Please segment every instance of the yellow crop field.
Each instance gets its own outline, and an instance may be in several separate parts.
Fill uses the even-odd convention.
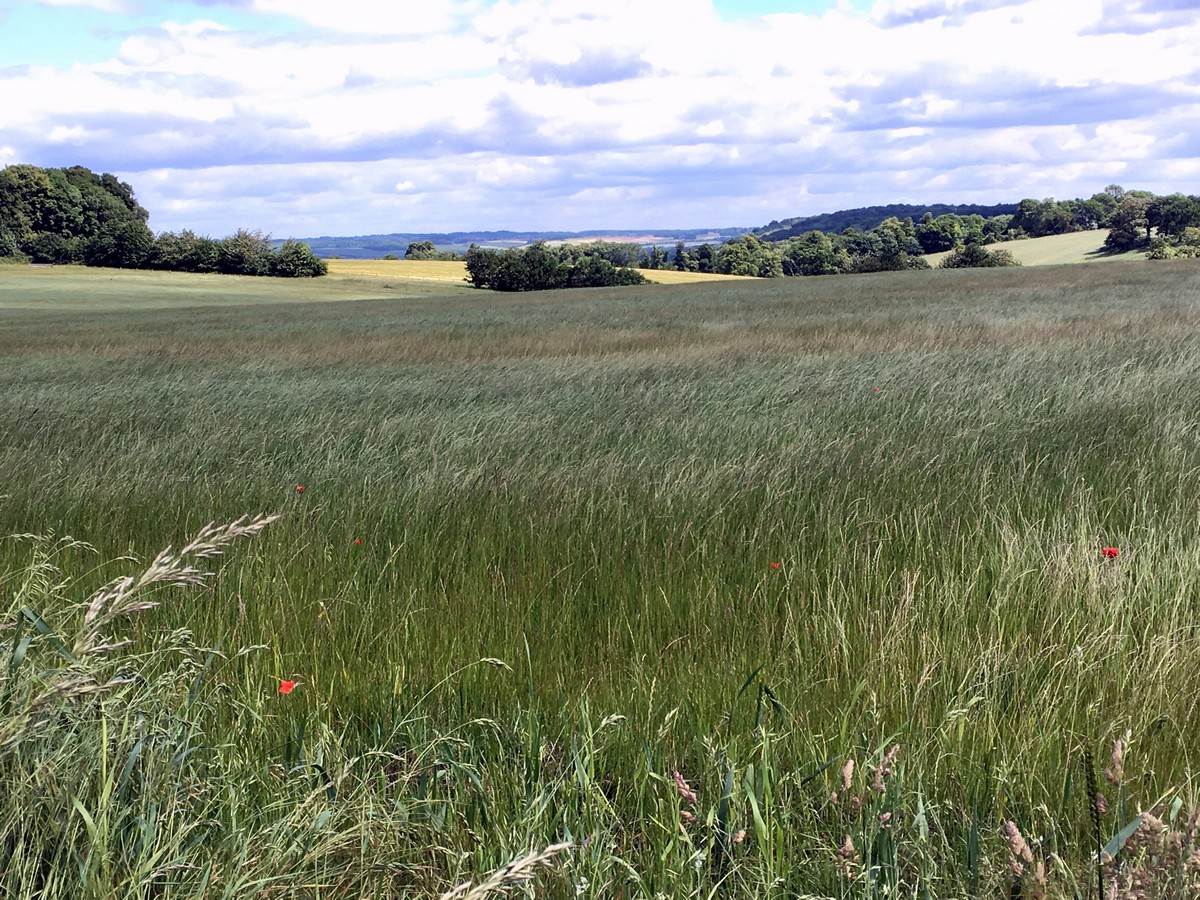
[[[755,280],[750,276],[737,276],[718,274],[681,271],[670,269],[662,269],[658,270],[640,270],[645,277],[653,283],[666,284],[677,284],[716,281],[739,280]]]
[[[378,277],[467,284],[465,265],[459,261],[423,260],[362,260],[328,259],[329,275],[337,277]],[[670,270],[640,270],[652,283],[675,284],[725,280],[744,280],[749,276],[737,276]]]
[[[357,277],[384,277],[465,284],[466,274],[464,263],[457,261],[429,260],[362,260],[332,259],[327,261],[330,276]]]

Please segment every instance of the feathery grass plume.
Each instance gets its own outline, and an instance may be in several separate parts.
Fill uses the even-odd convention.
[[[1106,854],[1104,870],[1112,896],[1130,900],[1194,900],[1200,896],[1200,847],[1195,846],[1195,829],[1200,807],[1194,807],[1181,831],[1173,825],[1184,804],[1178,797],[1167,814],[1169,822],[1149,810],[1142,813],[1126,828],[1127,837],[1111,856]]]
[[[513,888],[525,884],[535,876],[539,868],[549,868],[552,864],[554,857],[573,846],[570,841],[550,845],[540,851],[533,851],[526,855],[515,859],[491,873],[486,880],[476,885],[466,882],[441,895],[439,900],[481,900],[497,893],[505,895]]]
[[[1032,864],[1033,860],[1031,849],[1016,824],[1011,820],[1006,820],[1004,828],[1009,849],[1009,868],[1013,875],[1020,877],[1024,875],[1027,866]]]
[[[148,594],[155,588],[202,585],[212,575],[197,568],[190,560],[211,559],[222,554],[226,546],[238,538],[256,535],[271,523],[279,519],[280,515],[260,515],[252,520],[247,515],[223,525],[208,523],[188,544],[176,551],[169,547],[160,552],[140,576],[126,576],[116,579],[92,595],[86,605],[86,611],[72,651],[75,656],[100,655],[129,645],[129,640],[110,642],[101,637],[103,630],[113,622],[157,607],[161,601]]]
[[[885,778],[893,774],[895,761],[900,751],[900,744],[895,744],[887,751],[874,772],[872,783],[872,789],[874,793],[881,795],[886,793]]]
[[[1026,893],[1034,900],[1044,900],[1047,889],[1047,877],[1044,859],[1035,860],[1030,846],[1013,820],[1005,820],[1004,829],[1009,850],[1008,866],[1013,879],[1013,889],[1017,894]]]
[[[690,787],[679,771],[672,771],[671,776],[678,792],[681,798],[690,805],[696,805],[698,801],[697,795]]]
[[[1116,739],[1113,745],[1110,758],[1110,766],[1104,770],[1105,778],[1115,786],[1120,786],[1124,779],[1124,755],[1126,746],[1132,733],[1127,731],[1125,735]]]
[[[55,601],[67,583],[54,581],[57,571],[52,557],[67,549],[93,550],[89,545],[69,540],[58,542],[51,551],[41,550],[27,569],[5,620],[12,619],[19,627],[8,665],[0,670],[0,686],[8,700],[7,713],[0,727],[0,759],[9,753],[59,711],[85,697],[109,694],[133,682],[137,676],[130,671],[101,666],[102,659],[131,645],[133,640],[106,638],[103,633],[110,624],[158,606],[162,600],[153,596],[155,589],[203,584],[211,574],[198,569],[191,561],[216,557],[235,539],[255,534],[280,517],[263,515],[251,520],[246,516],[224,525],[208,524],[178,553],[167,549],[159,553],[141,575],[120,577],[94,593],[86,602],[73,608],[85,610],[71,647],[33,605]],[[45,641],[61,660],[60,666],[36,668],[26,665],[36,637]]]
[[[852,880],[858,874],[858,870],[861,865],[861,856],[857,851],[852,838],[849,834],[844,834],[842,845],[837,852],[839,873],[843,876]]]

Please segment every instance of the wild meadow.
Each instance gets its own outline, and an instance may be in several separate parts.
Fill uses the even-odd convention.
[[[726,282],[500,296],[448,286],[348,279],[272,286],[219,276],[0,270],[0,703],[0,894],[7,898],[198,897],[903,897],[1195,897],[1200,895],[1200,711],[1200,266],[1183,261]]]

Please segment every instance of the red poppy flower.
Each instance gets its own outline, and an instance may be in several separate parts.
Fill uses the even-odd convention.
[[[1103,556],[1108,559],[1115,559],[1119,553],[1119,549],[1115,547],[1107,547],[1103,549]]]
[[[361,537],[355,539],[355,544],[360,546],[363,542]]]
[[[297,682],[293,680],[282,680],[281,678],[279,686],[279,693],[284,695],[289,694],[294,690],[297,685]]]
[[[880,390],[879,386],[874,386],[873,388],[873,392],[879,392]]]
[[[773,561],[769,563],[770,568],[774,570],[779,570],[781,567],[781,562]]]
[[[305,486],[302,484],[297,484],[295,488],[296,493],[301,494],[305,492]]]

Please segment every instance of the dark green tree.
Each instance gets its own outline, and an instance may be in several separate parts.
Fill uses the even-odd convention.
[[[1020,262],[1013,256],[1011,252],[1003,249],[988,250],[982,243],[973,242],[959,246],[942,259],[938,267],[943,269],[996,267],[1005,267],[1020,266]]]
[[[243,228],[219,242],[217,264],[219,273],[259,276],[270,274],[273,268],[274,252],[269,235],[260,231]]]
[[[1149,243],[1151,227],[1146,216],[1152,201],[1152,196],[1142,192],[1129,191],[1124,193],[1112,214],[1109,225],[1111,229],[1104,242],[1104,249],[1109,253],[1127,252]]]
[[[82,257],[82,247],[80,239],[66,236],[56,232],[41,232],[25,243],[25,253],[33,263],[66,264],[80,261]]]
[[[271,275],[283,277],[318,277],[327,274],[327,264],[316,256],[308,245],[292,239],[287,239],[276,252],[272,262]]]
[[[570,287],[597,287],[646,283],[643,275],[634,269],[615,265],[602,255],[581,252],[579,247],[567,246],[552,248],[544,242],[537,242],[526,248],[500,251],[484,249],[472,244],[465,257],[468,279],[474,286],[500,291],[531,291]]]
[[[685,247],[684,241],[678,241],[675,246],[672,261],[673,268],[679,271],[688,271],[692,266],[689,259],[689,255]]]
[[[851,262],[844,250],[836,246],[833,239],[826,233],[818,231],[811,231],[785,242],[782,251],[782,267],[785,275],[794,276],[831,275],[849,271]]]
[[[475,244],[471,244],[465,256],[464,260],[467,272],[467,278],[476,288],[491,289],[495,281],[499,266],[499,252],[482,248]]]
[[[142,268],[148,263],[154,244],[153,235],[144,222],[137,219],[129,219],[122,221],[110,221],[99,228],[97,232],[86,244],[83,255],[85,262],[91,266],[102,266],[122,268]]]
[[[2,225],[0,225],[0,260],[17,261],[23,261],[26,259],[15,236]]]
[[[951,249],[962,240],[962,223],[959,215],[947,214],[934,218],[927,212],[916,229],[917,238],[922,252],[927,253],[943,252]]]
[[[429,260],[436,259],[438,252],[433,242],[426,240],[409,243],[403,258],[410,260]]]
[[[1200,225],[1200,200],[1179,193],[1158,197],[1151,201],[1145,212],[1147,224],[1161,235],[1179,238],[1186,228]]]
[[[218,271],[219,251],[219,242],[207,237],[198,236],[188,229],[177,234],[165,232],[156,237],[147,265],[152,268],[168,270],[207,273]]]
[[[1071,200],[1061,204],[1050,197],[1043,200],[1024,199],[1020,201],[1017,212],[1012,219],[1011,226],[1014,230],[1019,230],[1031,238],[1066,233],[1079,229],[1075,222],[1076,216],[1074,206]]]

